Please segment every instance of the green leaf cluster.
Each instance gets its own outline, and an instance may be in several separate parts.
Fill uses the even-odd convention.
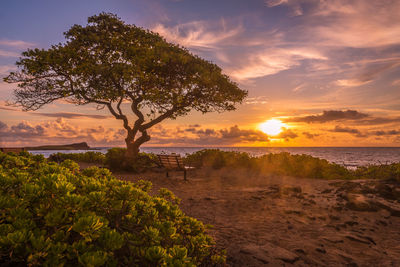
[[[150,196],[148,193],[151,188],[150,182],[140,182],[136,184],[119,180],[112,176],[109,170],[93,167],[80,171],[78,164],[68,159],[59,164],[25,153],[18,155],[0,153],[0,265],[11,266],[19,265],[40,266],[70,266],[74,265],[95,266],[179,266],[213,265],[223,264],[225,258],[215,250],[213,241],[205,232],[205,227],[201,222],[187,216],[180,210],[172,193],[164,189],[158,195]]]
[[[186,114],[192,109],[202,112],[234,110],[236,103],[240,103],[248,93],[241,89],[215,64],[192,54],[186,49],[175,44],[169,43],[158,34],[133,25],[126,24],[114,14],[101,13],[88,18],[87,26],[75,25],[65,32],[66,42],[55,45],[48,49],[30,49],[24,52],[22,58],[16,63],[19,68],[18,72],[12,72],[4,81],[18,84],[19,89],[15,91],[16,103],[28,110],[38,108],[57,99],[66,98],[70,101],[77,104],[95,103],[103,105],[120,103],[124,100],[131,102],[134,106],[133,110],[136,115],[143,116],[142,111],[150,115],[159,114],[172,118]],[[111,112],[118,119],[122,119],[122,113],[119,107]]]
[[[79,162],[93,163],[104,164],[105,162],[105,156],[103,153],[99,152],[91,151],[87,151],[89,152],[81,153],[60,153],[60,152],[52,154],[49,156],[49,160],[54,161],[59,163],[67,159],[68,159]]]

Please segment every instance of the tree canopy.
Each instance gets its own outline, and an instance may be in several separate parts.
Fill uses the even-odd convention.
[[[115,118],[122,121],[127,133],[126,144],[131,154],[136,154],[140,145],[149,140],[148,129],[166,119],[184,115],[193,110],[205,113],[214,111],[221,112],[235,109],[235,104],[241,102],[248,93],[241,89],[215,64],[190,53],[187,49],[168,42],[158,34],[133,25],[126,24],[114,14],[102,13],[88,18],[87,26],[75,25],[65,33],[66,42],[51,46],[49,49],[27,49],[17,63],[18,71],[12,72],[4,80],[10,83],[18,83],[18,88],[14,90],[14,104],[21,106],[25,110],[36,110],[47,104],[62,98],[73,104],[82,105],[92,103],[97,104],[99,108],[107,108]],[[128,102],[130,106],[130,111],[135,117],[134,122],[130,122],[129,116],[121,106]]]

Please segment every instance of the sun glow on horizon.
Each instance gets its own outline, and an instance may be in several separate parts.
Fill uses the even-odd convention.
[[[284,127],[286,127],[286,125],[279,120],[277,119],[270,119],[259,125],[259,129],[266,134],[270,136],[275,136],[281,133],[282,132]]]

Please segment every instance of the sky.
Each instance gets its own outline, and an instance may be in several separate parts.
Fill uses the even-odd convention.
[[[0,11],[0,78],[7,76],[9,72],[17,70],[15,64],[21,53],[29,48],[48,48],[52,45],[65,41],[63,33],[75,24],[86,25],[88,17],[103,12],[110,12],[119,16],[123,21],[157,32],[169,41],[186,47],[194,54],[215,63],[243,89],[248,90],[248,96],[235,111],[203,114],[195,112],[175,120],[167,120],[150,129],[151,140],[146,146],[400,146],[400,0],[241,0],[201,0],[79,0],[60,1],[50,0],[2,0]],[[12,101],[15,85],[6,83],[0,80],[0,146],[25,146],[81,142],[85,141],[91,146],[123,146],[125,135],[122,125],[104,110],[97,110],[94,105],[77,106],[60,101],[49,104],[36,111],[24,112],[21,108],[8,105]],[[261,124],[271,119],[280,121],[280,133],[268,134]]]

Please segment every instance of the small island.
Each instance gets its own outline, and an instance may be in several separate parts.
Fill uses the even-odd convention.
[[[86,142],[79,142],[81,143],[77,143],[62,145],[47,145],[31,147],[25,147],[25,150],[31,151],[34,150],[89,150],[91,149]]]

